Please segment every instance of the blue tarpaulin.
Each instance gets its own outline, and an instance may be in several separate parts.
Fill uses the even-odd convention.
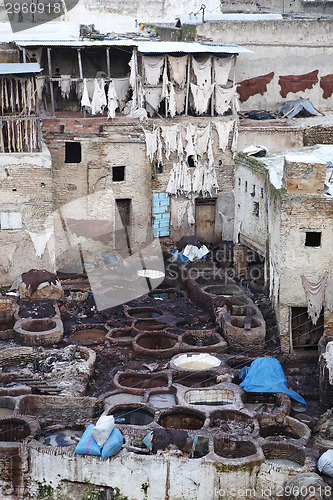
[[[287,381],[281,365],[277,359],[269,357],[257,358],[252,362],[250,367],[246,367],[241,370],[239,377],[243,380],[240,386],[247,392],[270,393],[279,393],[279,392],[287,394],[290,398],[299,402],[307,407],[307,405],[303,397],[287,387]]]

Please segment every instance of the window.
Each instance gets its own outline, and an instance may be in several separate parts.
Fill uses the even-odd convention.
[[[112,180],[113,182],[117,182],[124,181],[125,177],[125,166],[114,166],[116,167],[112,167]]]
[[[259,204],[258,202],[254,202],[253,215],[256,215],[254,216],[259,217]]]
[[[80,163],[81,161],[81,143],[79,142],[65,142],[65,163]]]
[[[245,181],[245,192],[247,192],[247,181]]]
[[[261,189],[261,198],[265,197],[264,196],[264,191],[262,187]]]
[[[321,232],[312,232],[308,231],[310,232],[306,232],[305,242],[305,246],[310,247],[320,247],[321,243]]]
[[[187,160],[188,164],[189,167],[193,168],[195,167],[195,163],[193,155],[189,155],[191,156],[188,156]]]
[[[241,178],[238,178],[238,185],[241,186]]]
[[[156,174],[160,174],[163,173],[164,167],[162,163],[160,162],[156,162],[155,165],[155,172]]]
[[[1,215],[1,228],[2,230],[9,229],[22,229],[22,213],[18,212],[2,212]]]

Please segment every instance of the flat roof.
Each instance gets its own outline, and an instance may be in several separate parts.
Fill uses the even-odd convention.
[[[172,52],[193,53],[224,53],[235,54],[253,52],[248,49],[237,45],[223,44],[206,44],[194,42],[150,41],[143,41],[132,39],[120,39],[116,40],[49,40],[33,40],[17,41],[19,47],[66,47],[70,48],[91,47],[136,47],[140,53],[168,53]]]
[[[42,69],[39,63],[0,63],[0,75],[22,74],[27,73],[39,73]]]

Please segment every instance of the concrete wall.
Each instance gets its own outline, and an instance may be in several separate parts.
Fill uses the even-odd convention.
[[[285,19],[278,21],[240,21],[208,22],[197,26],[197,35],[209,37],[215,42],[230,43],[236,43],[255,52],[240,55],[236,69],[236,81],[240,84],[244,82],[242,88],[238,87],[241,95],[241,110],[261,109],[276,110],[284,102],[301,97],[311,99],[314,105],[322,111],[331,109],[333,102],[332,94],[333,90],[332,85],[327,81],[333,73],[333,25],[331,20],[309,20]],[[285,82],[285,94],[280,84],[280,76],[300,77],[301,82],[296,84],[290,81]],[[325,92],[321,85],[326,88]]]
[[[264,13],[268,12],[275,13],[291,13],[314,14],[319,15],[332,13],[332,2],[309,0],[272,0],[268,2],[267,0],[258,1],[250,0],[224,0],[222,6],[223,13],[233,12],[256,13]]]

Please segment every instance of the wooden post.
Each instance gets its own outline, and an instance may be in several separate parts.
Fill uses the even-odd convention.
[[[106,55],[107,69],[107,73],[109,80],[111,77],[110,60],[110,49],[108,46],[106,49]]]
[[[80,79],[83,79],[82,61],[81,58],[81,50],[79,47],[77,50],[78,59],[79,71],[79,75]]]
[[[1,148],[1,152],[4,153],[5,151],[4,143],[3,132],[3,123],[1,119],[0,124],[0,138]]]
[[[165,102],[165,118],[167,118],[168,114],[168,100],[166,96],[164,100]],[[167,71],[167,54],[165,54],[164,59],[165,68],[164,71]],[[162,89],[163,87],[163,82],[162,84]]]
[[[233,71],[233,86],[235,86],[236,80],[235,74],[236,70],[236,60],[237,56],[236,54],[232,57],[234,58]],[[232,103],[232,113],[233,115],[237,115],[236,108],[235,110],[234,100]]]
[[[192,55],[188,54],[188,58],[187,75],[187,79],[186,94],[185,113],[186,116],[188,113],[189,96],[190,80],[190,68],[191,56]]]
[[[51,104],[52,116],[55,116],[55,112],[54,95],[53,87],[52,74],[51,52],[51,48],[47,48],[48,65],[49,77],[50,88]]]
[[[26,50],[27,49],[23,48],[23,63],[24,63],[28,62],[26,60]]]

